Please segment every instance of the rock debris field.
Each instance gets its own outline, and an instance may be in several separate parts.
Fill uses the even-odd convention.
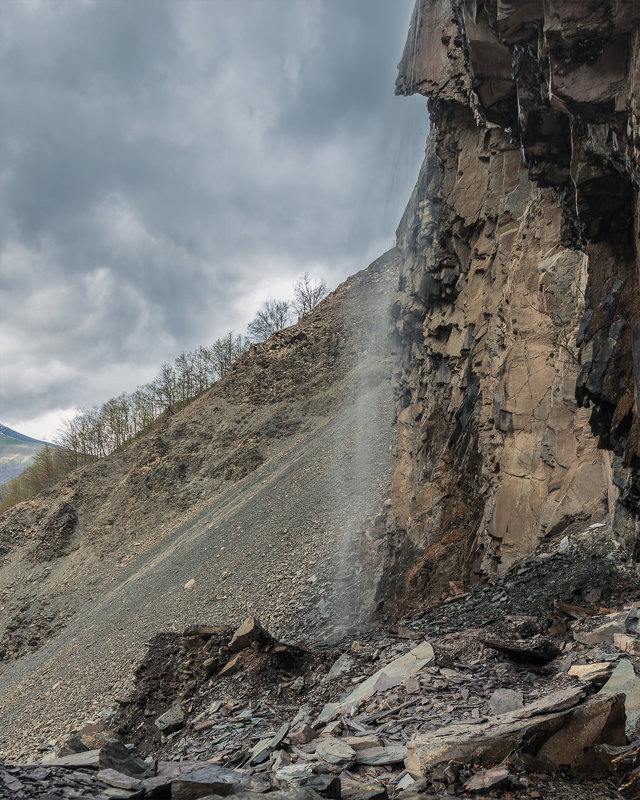
[[[274,636],[288,642],[316,638],[339,638],[354,620],[369,612],[374,599],[359,592],[358,530],[389,494],[395,411],[390,380],[392,356],[388,319],[390,300],[397,278],[397,255],[393,251],[351,278],[295,326],[254,347],[226,377],[188,407],[166,419],[126,449],[72,474],[61,487],[11,509],[0,521],[0,755],[27,761],[45,744],[67,732],[88,711],[94,715],[131,689],[131,665],[143,655],[147,640],[160,631],[181,631],[188,622],[238,624],[246,615],[257,615]],[[60,520],[76,519],[73,531]]]
[[[603,541],[589,529],[563,540],[538,557],[541,562],[553,561],[562,580],[554,587],[564,591],[542,615],[509,613],[522,572],[470,595],[484,621],[444,633],[464,596],[407,619],[403,625],[369,625],[334,643],[283,644],[250,615],[239,626],[194,624],[177,633],[157,633],[133,672],[130,691],[54,743],[40,748],[38,763],[3,765],[0,776],[6,797],[26,798],[153,797],[189,798],[239,796],[245,800],[264,794],[279,798],[426,799],[447,797],[600,799],[640,797],[640,604],[631,589],[614,599],[603,586],[586,584],[594,551]],[[634,582],[626,567],[613,560],[619,593]],[[582,588],[566,594],[566,573],[573,570],[574,588],[583,577]],[[490,619],[495,604],[503,609],[499,619]]]

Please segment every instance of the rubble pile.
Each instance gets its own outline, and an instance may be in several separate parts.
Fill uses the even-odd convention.
[[[156,635],[136,672],[136,687],[107,721],[84,726],[43,759],[44,764],[2,768],[0,778],[16,797],[154,797],[191,798],[268,793],[275,797],[308,800],[318,796],[356,800],[468,797],[521,799],[554,797],[566,800],[640,797],[640,615],[640,603],[629,602],[614,609],[577,605],[558,599],[550,616],[510,615],[486,625],[440,635],[425,629],[425,615],[413,624],[374,628],[333,645],[299,646],[279,643],[251,616],[238,627],[193,624],[180,633]]]

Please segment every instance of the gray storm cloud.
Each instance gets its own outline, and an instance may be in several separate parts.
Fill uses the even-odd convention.
[[[411,13],[412,0],[303,0],[138,0],[134,3],[105,0],[0,0],[0,191],[1,345],[2,349],[1,414],[3,423],[23,426],[58,409],[94,405],[150,379],[162,361],[234,329],[241,332],[262,301],[289,286],[307,270],[335,285],[390,245],[423,151],[427,120],[423,102],[393,97],[394,75]]]

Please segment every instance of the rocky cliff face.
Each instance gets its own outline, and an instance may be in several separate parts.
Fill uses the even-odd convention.
[[[504,572],[516,561],[532,552],[543,538],[566,534],[573,524],[603,521],[612,526],[619,542],[638,558],[637,519],[640,495],[640,311],[638,277],[640,106],[639,4],[625,0],[463,0],[418,0],[395,88],[398,94],[422,93],[428,97],[431,126],[423,168],[397,234],[404,265],[394,314],[402,355],[396,374],[399,403],[397,463],[393,486],[394,519],[380,548],[386,548],[385,574],[380,593],[398,601],[424,600]]]

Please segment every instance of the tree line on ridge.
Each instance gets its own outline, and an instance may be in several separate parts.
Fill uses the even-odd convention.
[[[294,314],[300,318],[313,309],[327,293],[327,286],[324,280],[313,281],[306,272],[295,284],[293,301],[267,300],[247,327],[247,337],[230,331],[207,346],[201,346],[190,352],[183,352],[170,363],[163,364],[154,380],[91,409],[79,411],[78,415],[64,421],[53,445],[46,445],[35,457],[31,465],[15,478],[0,487],[0,512],[57,483],[70,471],[107,455],[122,447],[148,428],[167,411],[182,408],[202,393],[223,376],[252,343],[263,341],[293,322]]]

